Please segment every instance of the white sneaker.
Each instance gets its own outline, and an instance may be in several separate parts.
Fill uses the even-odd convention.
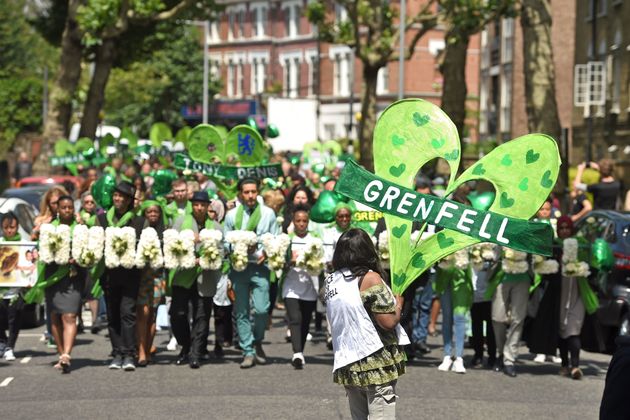
[[[4,353],[4,359],[7,361],[12,361],[16,360],[16,358],[11,348],[7,348]]]
[[[562,361],[562,359],[560,357],[556,356],[551,356],[550,359],[551,362],[557,364],[561,363]]]
[[[438,370],[446,372],[449,371],[453,363],[453,361],[451,357],[449,356],[445,356],[442,363],[438,366]]]
[[[456,358],[454,362],[453,361],[452,369],[455,373],[464,374],[466,373],[466,369],[465,369],[463,360],[461,357],[457,357],[459,358]]]
[[[177,345],[178,345],[177,341],[175,337],[172,337],[168,344],[167,345],[167,350],[170,351],[176,351],[177,349]]]
[[[293,357],[292,358],[292,365],[293,365],[295,369],[302,369],[305,363],[305,359],[304,358],[303,353],[294,353]]]
[[[307,333],[306,340],[306,341],[310,341],[308,342],[312,341],[313,337],[311,333]]]
[[[534,357],[534,362],[539,363],[544,363],[546,359],[546,355],[542,354],[537,354],[535,358]]]

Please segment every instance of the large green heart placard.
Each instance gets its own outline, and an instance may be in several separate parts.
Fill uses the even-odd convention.
[[[192,159],[200,162],[214,164],[230,164],[239,163],[244,166],[251,166],[260,164],[268,157],[269,151],[265,146],[263,140],[258,131],[246,125],[239,125],[230,130],[225,140],[218,129],[211,125],[201,124],[191,130],[188,140],[188,151]]]

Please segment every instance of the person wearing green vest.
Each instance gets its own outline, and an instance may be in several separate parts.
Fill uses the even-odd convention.
[[[7,361],[12,361],[16,359],[14,351],[20,329],[20,322],[24,305],[21,288],[3,288],[0,288],[0,357]],[[13,212],[8,212],[1,217],[2,236],[0,242],[18,242],[22,240],[21,236],[18,232],[18,220],[16,216]],[[8,330],[8,336],[6,335],[5,330]]]
[[[188,193],[187,184],[184,179],[176,179],[172,184],[173,202],[169,203],[166,208],[166,212],[171,222],[183,215],[192,213],[192,206],[188,199]]]
[[[188,363],[191,368],[196,369],[200,367],[200,359],[207,354],[207,341],[209,330],[209,320],[211,313],[213,301],[221,271],[202,271],[197,267],[188,269],[172,271],[172,299],[170,311],[172,329],[178,343],[183,347],[175,364],[182,365]],[[210,201],[207,191],[198,191],[193,193],[191,200],[192,206],[192,214],[186,214],[176,219],[173,225],[174,229],[180,231],[188,229],[192,230],[197,237],[201,229],[215,229],[220,230],[220,225],[208,216]],[[189,318],[189,304],[192,309],[192,316]],[[200,250],[200,244],[196,244],[196,251]],[[192,327],[188,321],[192,317]]]
[[[123,369],[127,371],[135,371],[134,357],[136,349],[136,307],[141,275],[140,269],[135,268],[129,269],[121,267],[114,268],[106,268],[101,278],[101,284],[104,294],[106,303],[109,335],[112,347],[113,358],[109,366],[110,369]],[[130,182],[122,181],[116,186],[112,196],[113,206],[106,213],[97,215],[96,224],[102,228],[132,226],[136,233],[136,241],[139,240],[142,229],[148,225],[144,217],[136,215],[133,209],[133,201],[135,194],[135,188]]]
[[[234,270],[230,273],[232,287],[236,297],[234,305],[236,324],[239,337],[239,343],[242,349],[244,357],[241,368],[251,368],[256,363],[261,365],[266,363],[266,356],[263,350],[262,345],[268,317],[269,299],[269,284],[270,272],[264,263],[266,258],[260,243],[250,249],[249,262],[245,269],[239,272]],[[224,229],[225,237],[230,231],[243,230],[253,231],[259,236],[265,233],[279,234],[279,229],[274,211],[258,200],[259,192],[257,180],[246,178],[239,181],[237,186],[240,205],[228,212],[225,219]],[[250,294],[254,308],[254,324],[250,323]]]

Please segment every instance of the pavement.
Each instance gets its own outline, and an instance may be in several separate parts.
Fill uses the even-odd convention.
[[[159,351],[153,364],[133,372],[107,370],[109,343],[102,331],[99,335],[79,334],[73,356],[71,373],[63,376],[51,366],[57,360],[53,349],[48,349],[40,339],[43,327],[23,331],[18,341],[15,362],[0,361],[0,405],[3,418],[10,419],[142,419],[146,418],[159,419],[351,419],[344,389],[332,382],[332,353],[326,349],[324,338],[317,336],[305,347],[306,364],[304,370],[296,370],[290,365],[291,349],[285,340],[285,325],[281,311],[275,311],[273,328],[267,334],[264,347],[270,364],[246,370],[239,369],[240,352],[227,348],[224,360],[210,360],[197,370],[174,364],[178,352],[167,352],[168,332],[160,331],[156,339]],[[558,376],[559,364],[534,364],[533,355],[525,353],[517,365],[518,377],[514,378],[484,369],[469,369],[465,375],[437,371],[441,358],[441,337],[430,337],[431,354],[410,363],[407,372],[398,382],[397,419],[597,419],[606,372],[610,359],[609,355],[582,352],[582,363],[585,376],[580,381]],[[472,351],[465,349],[465,361],[470,361]]]

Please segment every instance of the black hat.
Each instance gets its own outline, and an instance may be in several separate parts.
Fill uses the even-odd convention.
[[[210,203],[210,199],[207,191],[203,190],[199,191],[197,191],[193,193],[192,198],[189,200],[192,202],[197,202]]]
[[[121,181],[114,189],[114,191],[116,191],[131,198],[132,200],[135,196],[135,189],[134,185],[129,182],[125,181]]]

